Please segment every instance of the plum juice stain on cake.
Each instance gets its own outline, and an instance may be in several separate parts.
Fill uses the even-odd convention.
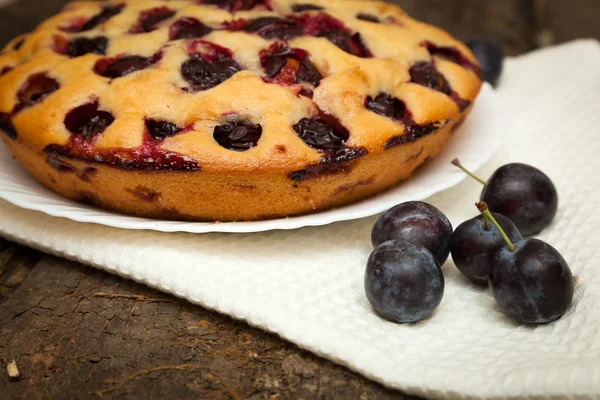
[[[176,153],[163,150],[159,146],[164,138],[183,131],[166,121],[147,120],[142,145],[135,148],[126,149],[122,148],[109,149],[100,151],[94,148],[94,141],[97,136],[102,133],[113,123],[114,119],[111,114],[105,111],[98,110],[98,103],[94,102],[77,107],[68,114],[65,119],[65,126],[72,132],[68,145],[49,145],[43,150],[50,155],[82,160],[89,162],[108,165],[125,169],[156,171],[162,170],[175,171],[199,171],[202,167],[195,161],[190,158]]]

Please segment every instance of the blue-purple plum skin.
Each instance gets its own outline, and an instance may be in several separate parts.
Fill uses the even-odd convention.
[[[383,318],[398,323],[413,323],[430,316],[440,304],[444,293],[444,277],[440,267],[431,253],[426,249],[403,240],[394,240],[383,243],[374,250],[368,261],[364,281],[366,296],[376,313]]]
[[[493,295],[505,314],[519,322],[529,324],[544,324],[557,320],[567,311],[573,299],[574,291],[574,285],[572,273],[567,263],[558,251],[548,244],[540,240],[529,238],[514,243],[517,249],[511,252],[507,246],[497,252],[490,268],[489,283]]]

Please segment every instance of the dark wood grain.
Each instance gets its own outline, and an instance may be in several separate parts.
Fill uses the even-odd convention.
[[[531,50],[535,47],[534,39],[535,35],[535,29],[530,20],[531,9],[528,1],[518,0],[495,0],[491,1],[471,0],[396,0],[391,2],[401,5],[408,14],[416,18],[433,24],[442,27],[459,39],[465,41],[474,37],[483,37],[495,39],[503,44],[506,54],[515,55]]]
[[[229,318],[100,271],[43,254],[0,239],[0,398],[85,398],[92,397],[119,398],[238,398],[263,399],[270,398],[379,399],[406,398],[401,393],[389,390],[339,366],[314,356],[275,336]],[[538,47],[582,37],[600,38],[600,0],[395,0],[416,18],[441,26],[462,40],[477,36],[499,39],[509,55],[519,54]],[[0,43],[4,43],[17,34],[31,30],[43,19],[58,10],[66,2],[61,0],[22,0],[0,10]],[[14,358],[21,373],[20,380],[10,381],[5,366]]]
[[[13,290],[0,306],[0,357],[3,369],[0,374],[1,397],[6,399],[29,398],[47,399],[52,398],[70,399],[92,397],[118,398],[239,399],[294,398],[386,399],[403,398],[401,394],[384,388],[332,363],[316,357],[277,337],[227,317],[190,304],[135,283],[101,271],[35,252],[0,240],[0,269],[3,273],[0,288],[8,281],[3,277],[16,278]],[[19,381],[10,381],[5,369],[11,359],[16,361],[22,376]]]
[[[578,38],[591,38],[600,39],[600,1],[596,0],[533,0],[535,9],[538,45],[546,45],[559,43]]]

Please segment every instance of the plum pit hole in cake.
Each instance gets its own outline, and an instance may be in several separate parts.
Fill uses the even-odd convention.
[[[466,118],[481,88],[480,67],[467,47],[442,30],[412,19],[396,6],[378,1],[340,0],[121,0],[113,1],[79,1],[70,4],[31,33],[14,39],[0,54],[0,135],[18,161],[42,184],[65,197],[115,211],[147,217],[201,221],[234,221],[267,219],[304,214],[347,204],[377,194],[410,177],[416,168],[439,153],[451,137],[453,130]]]

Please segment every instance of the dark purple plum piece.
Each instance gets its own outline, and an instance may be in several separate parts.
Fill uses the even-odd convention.
[[[326,151],[325,155],[318,164],[313,165],[301,170],[292,172],[289,177],[296,182],[300,182],[328,174],[336,174],[342,172],[347,172],[351,170],[350,162],[368,154],[368,151],[362,147],[341,147]]]
[[[330,150],[342,148],[344,147],[345,143],[349,138],[349,131],[338,123],[321,119],[314,119],[304,118],[292,127],[297,135],[308,145],[313,148],[320,150]]]
[[[303,34],[303,29],[293,21],[288,20],[276,17],[261,17],[248,21],[244,26],[244,32],[255,33],[266,39],[275,39],[288,40]]]
[[[425,42],[424,45],[432,56],[436,56],[443,59],[450,61],[463,67],[475,71],[478,75],[480,72],[480,68],[464,55],[461,51],[454,47],[438,46],[430,42]]]
[[[476,284],[488,286],[488,281],[489,269],[496,252],[506,245],[506,243],[495,226],[489,221],[485,223],[483,215],[479,215],[462,223],[457,227],[452,235],[450,243],[450,249],[454,263],[463,275]],[[501,214],[493,213],[493,216],[500,225],[511,241],[516,242],[522,239],[521,234],[511,220]]]
[[[374,98],[368,96],[365,101],[365,107],[371,111],[378,114],[403,123],[405,127],[405,131],[403,135],[391,138],[386,144],[386,149],[411,142],[436,131],[440,128],[440,123],[436,122],[431,122],[423,124],[419,124],[414,121],[412,113],[406,108],[406,104],[402,101],[386,93],[380,93]]]
[[[222,55],[217,55],[212,61],[208,61],[200,55],[193,55],[190,59],[183,63],[181,67],[181,73],[184,80],[191,84],[194,91],[208,90],[222,83],[231,77],[236,73],[242,70],[242,67],[230,57]]]
[[[215,5],[230,12],[244,11],[251,10],[261,5],[266,7],[267,9],[271,9],[270,5],[268,0],[204,0],[202,4],[211,5]]]
[[[438,122],[430,122],[422,125],[416,124],[405,124],[405,131],[403,135],[399,136],[393,137],[386,142],[385,148],[387,149],[398,146],[415,141],[436,131],[439,130],[442,124]]]
[[[171,25],[170,30],[170,40],[191,39],[200,38],[212,32],[211,28],[205,25],[197,19],[189,17],[185,17],[180,19]]]
[[[525,164],[515,163],[505,165],[496,170],[481,193],[481,200],[486,202],[490,210],[508,217],[517,227],[523,236],[527,237],[539,233],[551,223],[557,213],[558,205],[558,194],[556,188],[550,178],[537,168]]]
[[[347,53],[363,58],[368,58],[372,57],[372,53],[365,46],[359,33],[355,33],[353,34],[341,29],[331,29],[316,36],[326,38],[335,45]]]
[[[307,54],[302,58],[297,74],[297,82],[305,81],[311,84],[315,87],[319,85],[321,80],[322,80],[322,76],[320,72],[310,60]]]
[[[181,131],[176,125],[168,121],[160,120],[147,119],[145,122],[146,127],[152,138],[155,140],[161,141],[168,137],[170,137]]]
[[[432,205],[417,200],[400,204],[385,212],[376,222],[372,230],[371,238],[373,246],[376,247],[389,240],[405,240],[429,250],[441,267],[448,258],[450,250],[450,241],[453,231],[451,223],[443,213]]]
[[[449,84],[443,75],[437,71],[434,65],[429,62],[418,62],[412,66],[409,72],[411,77],[411,82],[430,88],[434,89],[443,93],[450,95],[452,91]]]
[[[119,5],[117,6],[111,6],[103,7],[100,13],[97,14],[91,18],[80,28],[79,32],[87,31],[93,29],[109,20],[111,18],[117,15],[122,11],[123,5]]]
[[[380,115],[396,120],[402,121],[406,115],[407,109],[404,102],[385,93],[380,93],[375,98],[367,97],[365,103],[366,108]]]
[[[471,105],[471,101],[464,99],[460,98],[458,94],[457,93],[453,91],[450,95],[450,97],[454,100],[458,107],[460,112],[462,113],[463,112]]]
[[[15,128],[13,124],[12,123],[11,117],[9,113],[0,112],[0,131],[5,133],[8,137],[12,139],[16,139],[17,137],[17,133]]]
[[[433,255],[426,249],[403,240],[385,241],[373,251],[368,260],[364,281],[365,292],[368,300],[377,314],[381,317],[396,323],[413,323],[421,320],[431,315],[439,305],[443,297],[445,284],[444,276]]]
[[[574,291],[574,285],[572,273],[567,263],[558,251],[548,244],[537,239],[528,238],[515,242],[516,249],[512,251],[506,245],[496,253],[490,266],[489,283],[493,295],[505,314],[519,322],[529,324],[542,324],[549,323],[558,319],[566,312],[572,302]]]
[[[91,103],[85,104],[74,109],[67,114],[64,121],[66,128],[72,133],[82,135],[84,139],[89,139],[105,131],[107,127],[111,125],[114,121],[114,117],[108,112],[99,110],[99,106],[97,102],[93,102]]]
[[[141,12],[137,23],[130,31],[130,33],[145,33],[153,31],[156,29],[158,24],[174,16],[177,13],[165,6],[163,6]]]
[[[40,102],[52,93],[59,89],[60,87],[59,83],[54,79],[50,77],[45,73],[39,73],[29,77],[27,81],[23,84],[17,93],[17,97],[19,101],[15,108],[16,113],[24,108],[32,106]]]
[[[238,121],[236,122],[231,122],[221,125],[215,127],[213,136],[219,145],[227,149],[237,151],[246,151],[256,146],[262,134],[262,128],[260,124],[252,124],[245,122]]]
[[[25,42],[25,38],[23,38],[19,40],[13,45],[13,50],[17,51],[18,50],[22,47]]]
[[[119,78],[149,67],[155,62],[154,59],[135,55],[131,55],[115,59],[104,59],[97,62],[94,68],[95,72],[102,76],[113,79]]]
[[[261,62],[266,74],[270,78],[274,78],[280,73],[282,69],[287,63],[289,58],[296,59],[296,52],[292,49],[286,46],[282,46],[277,48],[277,49],[269,54],[265,53],[264,57],[262,57]]]
[[[287,17],[291,20],[300,28],[302,34],[317,37],[325,38],[344,51],[355,56],[366,58],[373,56],[369,49],[364,44],[360,33],[356,32],[354,33],[346,27],[343,22],[325,13],[319,13],[315,14],[304,14]]]
[[[380,23],[380,22],[379,18],[374,15],[365,13],[359,13],[356,18],[360,20],[366,21],[374,23]]]
[[[261,55],[261,63],[268,77],[272,79],[276,78],[288,63],[289,59],[300,61],[295,75],[294,83],[299,83],[303,81],[311,84],[316,87],[320,83],[322,76],[318,70],[310,60],[307,51],[300,49],[292,49],[286,46],[277,47],[274,51],[270,50]]]
[[[302,170],[292,172],[289,176],[292,180],[299,182],[326,174],[334,174],[350,171],[351,167],[350,162],[367,154],[367,150],[361,147],[348,147],[346,144],[350,135],[349,131],[334,117],[323,112],[319,116],[312,118],[304,118],[294,125],[293,128],[297,135],[309,146],[324,154],[318,164],[312,165]]]
[[[105,55],[108,44],[108,38],[101,36],[99,37],[91,38],[79,37],[81,38],[76,38],[70,41],[67,48],[67,55],[73,58],[82,56],[91,53],[99,55]]]
[[[308,11],[320,11],[325,9],[321,6],[314,4],[310,4],[306,3],[308,4],[295,4],[291,6],[292,11],[296,13]]]
[[[449,96],[457,105],[460,111],[462,112],[472,103],[468,100],[462,99],[457,92],[453,91],[449,83],[444,76],[444,75],[437,70],[434,63],[428,62],[419,62],[414,64],[409,71],[411,78],[411,82],[439,91]],[[474,65],[473,68],[477,68]]]

